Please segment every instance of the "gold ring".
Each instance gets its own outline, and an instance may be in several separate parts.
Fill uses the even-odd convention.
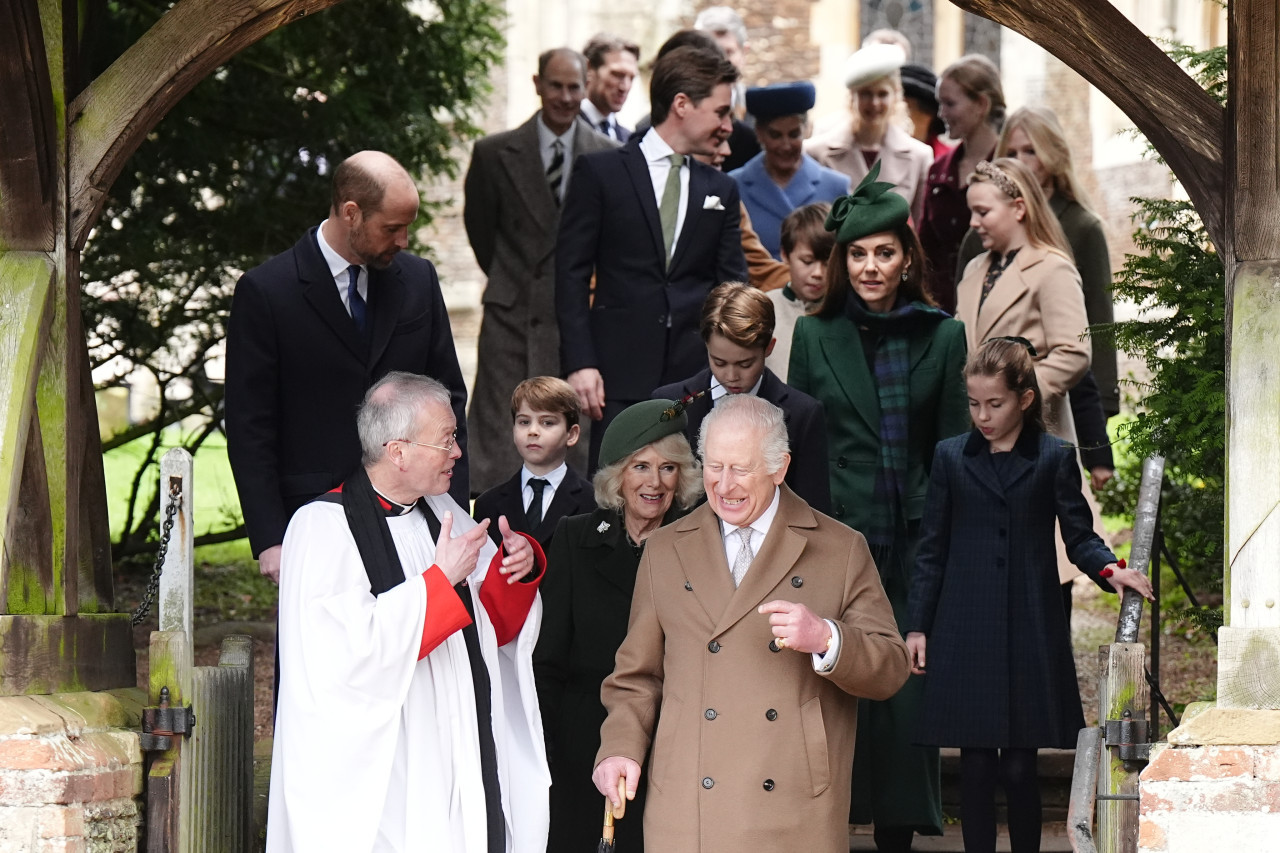
[[[787,639],[784,637],[778,637],[775,641],[775,645],[780,649],[787,648]]]

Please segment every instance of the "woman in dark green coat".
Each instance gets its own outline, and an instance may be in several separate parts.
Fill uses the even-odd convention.
[[[922,250],[908,223],[909,207],[873,170],[852,195],[836,202],[826,223],[837,241],[827,265],[828,292],[817,314],[797,320],[787,382],[823,402],[826,410],[834,517],[866,535],[900,626],[905,618],[914,556],[934,445],[970,427],[963,371],[967,351],[963,326],[935,306],[924,290],[925,271]],[[921,695],[921,678],[913,676],[896,696],[884,702],[861,702],[853,776],[852,823],[874,822],[877,848],[882,851],[909,851],[913,834],[942,835],[938,750],[911,745],[909,736]]]

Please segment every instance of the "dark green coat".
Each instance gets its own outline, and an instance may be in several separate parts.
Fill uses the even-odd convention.
[[[836,518],[857,530],[868,524],[879,460],[879,403],[875,379],[866,359],[857,326],[842,315],[834,318],[802,317],[797,321],[788,375],[789,384],[818,399],[826,407],[833,511]],[[885,702],[860,702],[850,819],[856,823],[874,822],[879,826],[910,827],[923,835],[942,834],[938,750],[913,746],[909,737],[923,687],[921,678],[913,675],[899,693]],[[910,342],[910,409],[908,431],[908,476],[904,511],[910,535],[900,559],[907,568],[914,563],[915,536],[923,511],[934,447],[941,440],[971,428],[963,374],[966,350],[964,325],[951,318],[912,331]],[[900,628],[904,623],[910,587],[909,577],[894,574],[882,579]]]

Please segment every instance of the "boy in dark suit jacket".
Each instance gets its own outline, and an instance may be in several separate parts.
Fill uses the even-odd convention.
[[[774,346],[775,313],[773,304],[763,292],[739,282],[727,282],[712,290],[703,306],[700,330],[708,355],[709,366],[686,380],[657,388],[652,397],[678,400],[700,394],[687,405],[688,425],[685,433],[692,447],[697,448],[702,421],[724,395],[746,393],[761,397],[783,410],[789,438],[791,461],[784,481],[813,508],[828,514],[832,506],[827,468],[827,444],[824,408],[819,401],[783,383],[764,363]]]
[[[476,520],[491,519],[490,534],[496,536],[499,516],[505,515],[512,529],[529,534],[547,551],[560,517],[592,512],[596,507],[592,485],[564,462],[569,448],[578,442],[580,407],[577,395],[569,384],[559,378],[540,376],[525,380],[516,387],[511,397],[512,434],[516,449],[525,463],[512,478],[480,495],[475,502],[473,515]]]

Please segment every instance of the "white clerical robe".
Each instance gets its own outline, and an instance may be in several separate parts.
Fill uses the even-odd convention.
[[[283,545],[279,615],[281,677],[272,761],[267,853],[386,852],[486,853],[487,834],[473,682],[463,633],[456,630],[421,660],[417,660],[431,603],[421,574],[433,564],[434,540],[420,512],[387,519],[407,580],[375,599],[340,503],[315,502],[302,507],[291,521]],[[518,636],[500,648],[479,594],[497,548],[487,539],[468,582],[483,655],[491,676],[493,730],[509,853],[546,853],[549,779],[531,661],[541,619],[541,599],[536,596]],[[451,510],[455,537],[476,524],[447,494],[427,499],[440,516]],[[493,583],[507,582],[495,569]]]

